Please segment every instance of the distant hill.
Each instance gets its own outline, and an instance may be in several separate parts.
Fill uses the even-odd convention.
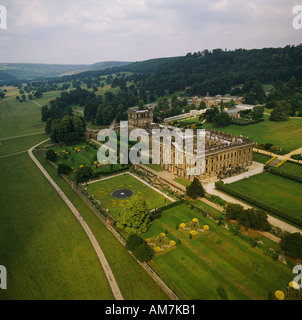
[[[43,64],[9,63],[0,63],[0,81],[15,80],[26,80],[41,79],[45,78],[76,74],[80,72],[89,71],[102,70],[107,68],[116,67],[122,67],[132,62],[107,61],[109,62],[100,62],[90,65],[82,65],[84,64],[76,65],[47,64]]]

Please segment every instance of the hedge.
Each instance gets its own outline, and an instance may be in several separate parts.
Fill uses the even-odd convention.
[[[244,126],[245,126],[258,123],[264,121],[264,119],[254,120],[246,121],[238,119],[239,120],[232,120],[231,123],[235,125]]]
[[[220,190],[230,194],[260,208],[272,214],[287,220],[301,227],[302,226],[302,222],[301,220],[291,216],[287,214],[287,212],[281,210],[275,206],[270,204],[266,204],[266,203],[251,196],[247,195],[240,191],[236,190],[231,186],[227,184],[225,184],[221,181],[219,181],[215,183],[215,187]]]
[[[155,209],[151,215],[151,219],[154,220],[160,218],[162,216],[161,213],[166,210],[170,209],[181,204],[185,202],[185,200],[183,199],[176,201],[168,204],[162,207]]]
[[[277,169],[276,167],[271,167],[269,171],[274,174],[290,179],[295,181],[298,182],[302,183],[302,178],[298,176],[293,175]]]

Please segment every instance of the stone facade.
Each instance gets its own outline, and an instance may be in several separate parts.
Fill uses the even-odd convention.
[[[205,168],[202,174],[197,176],[200,180],[215,176],[222,178],[240,173],[246,170],[246,167],[252,164],[253,154],[253,149],[254,141],[246,137],[229,134],[221,131],[211,130],[206,130],[205,135]],[[187,170],[192,162],[191,168],[193,165],[193,156],[191,161],[189,153],[183,152],[183,164],[178,164],[175,158],[177,145],[173,139],[170,148],[164,147],[162,141],[160,144],[160,165],[170,172],[178,176],[192,181],[196,176],[187,174]],[[153,109],[140,111],[131,109],[128,114],[129,129],[144,128],[149,134],[149,147],[152,148],[152,137],[151,133],[152,129],[161,129],[165,128],[171,131],[175,128],[169,126],[153,124]],[[194,132],[193,155],[197,154],[196,145],[197,147],[196,129]],[[165,153],[170,154],[169,162],[164,161]],[[181,149],[184,150],[184,144]]]
[[[253,153],[253,148],[254,142],[248,138],[244,137],[240,137],[219,131],[206,131],[205,148],[205,168],[202,174],[196,177],[201,180],[215,176],[221,178],[238,174],[245,171],[247,166],[252,165]],[[161,166],[172,173],[180,177],[182,177],[192,181],[195,176],[187,174],[187,170],[190,166],[191,160],[193,164],[193,157],[190,160],[190,155],[187,155],[187,161],[183,160],[183,164],[177,164],[175,160],[175,144],[171,143],[171,150],[166,150],[166,152],[171,152],[171,164],[164,164],[163,158],[161,158]],[[165,154],[163,148],[161,150],[161,154]],[[197,154],[195,149],[195,154]]]
[[[137,128],[145,128],[149,126],[153,121],[153,109],[151,108],[144,110],[138,110],[138,108],[134,108],[128,111],[128,124],[130,129]]]

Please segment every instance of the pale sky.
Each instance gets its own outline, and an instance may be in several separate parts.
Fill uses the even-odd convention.
[[[70,64],[90,64],[103,61],[140,61],[153,58],[178,56],[200,51],[218,48],[224,49],[276,47],[283,47],[287,45],[297,45],[302,43],[302,29],[294,30],[292,23],[294,18],[293,7],[302,3],[300,0],[144,0],[22,0],[0,0],[0,5],[6,6],[7,14],[7,30],[0,29],[0,63],[47,63]]]

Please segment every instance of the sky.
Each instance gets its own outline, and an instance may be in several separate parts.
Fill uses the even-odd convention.
[[[270,47],[283,47],[287,45],[297,45],[302,43],[302,29],[295,30],[293,26],[294,13],[293,8],[297,5],[302,5],[302,0],[138,0],[21,0],[0,0],[0,4],[6,8],[7,16],[7,29],[0,29],[0,63],[38,63],[61,64],[91,64],[103,61],[140,61],[154,58],[180,56],[206,49],[211,50],[218,48],[232,50],[240,48],[248,49]]]

